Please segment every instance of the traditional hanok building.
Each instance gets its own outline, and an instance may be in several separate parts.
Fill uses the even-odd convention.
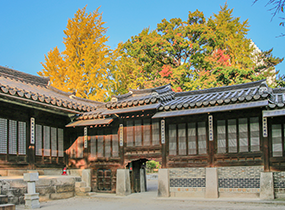
[[[170,85],[144,90],[132,90],[127,94],[112,97],[111,102],[101,103],[77,98],[50,87],[46,79],[17,72],[1,67],[0,85],[1,107],[0,128],[2,166],[7,168],[28,167],[36,169],[43,167],[61,167],[65,165],[69,168],[88,168],[92,171],[91,175],[92,191],[99,192],[117,192],[117,194],[145,191],[145,174],[143,169],[146,161],[153,159],[158,160],[163,167],[159,172],[159,184],[158,195],[163,196],[186,196],[215,197],[238,196],[269,198],[285,196],[285,165],[284,140],[285,126],[284,117],[285,89],[272,89],[268,87],[265,80],[238,85],[178,93],[173,92]]]

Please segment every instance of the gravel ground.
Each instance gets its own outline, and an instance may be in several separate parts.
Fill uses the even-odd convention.
[[[214,200],[206,199],[200,199],[174,198],[157,198],[157,177],[148,176],[147,186],[148,184],[148,192],[142,193],[137,193],[122,197],[111,194],[99,194],[83,197],[74,197],[69,199],[59,200],[54,200],[41,203],[41,210],[81,210],[79,209],[87,210],[114,210],[112,209],[121,210],[143,210],[147,209],[149,210],[153,209],[158,210],[184,210],[188,209],[203,210],[207,209],[216,210],[226,210],[249,209],[258,210],[269,209],[278,210],[285,209],[285,201],[261,201],[257,199],[244,199],[235,200],[231,199],[225,200],[218,199]],[[20,205],[15,208],[19,210],[24,209],[24,205]]]

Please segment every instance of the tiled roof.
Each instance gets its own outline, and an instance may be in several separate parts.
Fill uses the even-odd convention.
[[[269,101],[270,102],[269,107],[271,109],[279,108],[283,108],[285,103],[285,88],[274,88],[276,89],[272,89],[272,93]]]
[[[140,106],[149,104],[153,103],[166,102],[171,100],[174,98],[175,92],[172,91],[171,86],[170,84],[167,85],[155,88],[138,90],[131,89],[130,88],[129,93],[123,95],[117,96],[113,96],[111,102],[107,103],[106,107],[109,109],[113,109],[124,108],[134,106]]]
[[[159,111],[164,111],[184,109],[193,108],[207,107],[211,106],[224,105],[235,103],[240,103],[259,100],[263,100],[268,97],[269,89],[266,84],[265,80],[243,84],[221,87],[208,89],[177,93],[175,95],[175,99],[171,100],[172,101],[162,103],[162,105],[159,109]]]
[[[57,89],[49,85],[49,79],[36,76],[28,74],[4,67],[0,66],[0,97],[4,97],[13,98],[13,100],[17,100],[39,105],[47,105],[52,108],[59,109],[65,112],[80,113],[88,111],[95,110],[97,106],[104,105],[104,103],[94,101],[80,98],[74,96],[70,93],[64,92]]]

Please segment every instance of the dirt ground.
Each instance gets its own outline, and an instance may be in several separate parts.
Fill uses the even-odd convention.
[[[69,199],[59,200],[55,200],[41,203],[41,210],[48,210],[97,210],[143,210],[147,209],[149,210],[153,209],[158,210],[184,210],[188,209],[203,210],[207,209],[216,210],[249,210],[247,209],[260,210],[269,209],[278,210],[285,209],[285,201],[260,201],[259,199],[237,200],[230,199],[226,200],[215,199],[215,200],[198,199],[192,200],[185,198],[157,198],[157,181],[156,177],[148,177],[147,184],[148,191],[143,193],[137,193],[122,197],[108,194],[95,194],[87,197],[74,197]],[[20,205],[15,208],[19,210],[24,210],[24,205]]]

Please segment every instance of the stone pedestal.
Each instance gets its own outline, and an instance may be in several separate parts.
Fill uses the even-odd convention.
[[[129,170],[127,169],[117,169],[116,186],[116,195],[123,196],[125,196],[131,194],[130,181],[130,177]]]
[[[260,181],[260,199],[267,200],[274,199],[274,185],[273,176],[273,172],[261,172]]]
[[[218,198],[218,179],[217,168],[206,168],[206,183],[205,198]]]
[[[168,169],[159,169],[158,172],[158,197],[169,197],[170,195],[170,194],[169,171]]]
[[[38,173],[25,173],[24,176],[24,181],[27,181],[27,194],[25,194],[25,208],[28,209],[40,208],[39,197],[39,193],[36,193],[35,186],[35,182],[39,179],[38,177]]]

